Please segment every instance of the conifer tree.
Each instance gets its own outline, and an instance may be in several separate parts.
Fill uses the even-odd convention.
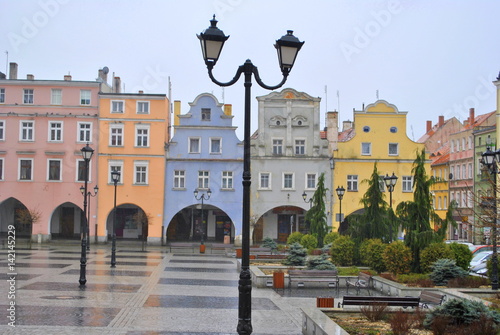
[[[317,238],[318,242],[318,246],[320,249],[323,245],[324,238],[328,231],[327,219],[325,211],[325,205],[326,189],[324,183],[324,173],[322,173],[318,179],[318,182],[316,190],[312,198],[312,205],[310,209],[307,213],[305,219],[310,225],[310,230],[311,234]]]

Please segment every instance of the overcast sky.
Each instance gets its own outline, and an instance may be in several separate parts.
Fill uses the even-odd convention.
[[[31,73],[38,79],[63,79],[63,75],[70,73],[74,80],[95,80],[99,68],[107,66],[112,74],[121,77],[126,92],[167,93],[169,77],[172,85],[172,100],[182,100],[182,113],[186,113],[197,94],[212,92],[220,101],[233,105],[234,125],[239,127],[237,134],[242,140],[244,91],[243,78],[236,84],[224,90],[210,81],[196,36],[210,25],[209,20],[216,14],[219,28],[230,36],[214,69],[216,79],[229,82],[239,66],[249,59],[257,66],[264,82],[269,85],[276,85],[282,79],[273,42],[290,30],[305,43],[285,85],[321,99],[322,121],[326,111],[340,110],[340,121],[353,119],[353,107],[357,110],[379,98],[396,105],[400,111],[408,111],[408,136],[415,141],[424,134],[426,119],[436,123],[439,115],[467,119],[469,107],[475,107],[477,115],[495,111],[495,88],[492,82],[500,72],[500,54],[499,27],[500,1],[492,0],[372,1],[306,0],[163,0],[0,0],[0,71],[5,73],[7,62],[19,63],[19,79]],[[257,125],[257,104],[254,97],[269,94],[254,81],[252,88],[252,133]]]

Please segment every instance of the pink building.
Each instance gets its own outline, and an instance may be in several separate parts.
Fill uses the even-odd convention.
[[[87,143],[98,153],[98,92],[103,91],[108,92],[112,90],[106,83],[106,71],[100,70],[98,81],[73,81],[70,75],[65,75],[63,80],[35,80],[33,75],[28,74],[25,79],[17,79],[17,64],[11,62],[9,78],[0,77],[0,232],[4,235],[10,225],[16,225],[16,237],[29,237],[40,242],[56,238],[80,238],[81,224],[83,216],[83,196],[79,188],[84,185],[85,165],[80,151]],[[97,154],[90,160],[88,188],[91,192],[97,181]],[[97,199],[91,198],[90,215],[89,220],[91,241],[95,235],[96,206]],[[27,211],[39,214],[40,218],[34,225],[26,224],[19,216]]]

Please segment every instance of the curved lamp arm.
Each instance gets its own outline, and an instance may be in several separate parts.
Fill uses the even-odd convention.
[[[283,77],[283,78],[281,82],[277,85],[273,86],[269,86],[263,83],[261,79],[259,74],[258,70],[259,69],[255,66],[254,65],[252,71],[255,77],[256,81],[262,88],[270,90],[274,90],[279,88],[283,86],[285,83],[287,79],[289,72],[289,70],[287,69],[282,71]]]
[[[244,71],[244,65],[239,66],[239,67],[234,77],[231,81],[225,83],[221,82],[220,82],[214,77],[212,72],[213,66],[213,64],[208,65],[207,63],[208,72],[210,79],[216,84],[223,87],[231,86],[232,85],[238,81],[241,75]]]

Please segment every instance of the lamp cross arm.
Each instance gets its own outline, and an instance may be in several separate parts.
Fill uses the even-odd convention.
[[[224,83],[217,80],[214,76],[212,72],[213,65],[211,66],[207,66],[209,76],[212,81],[213,82],[218,85],[224,87],[230,86],[236,83],[239,79],[241,75],[244,72],[245,68],[244,70],[245,65],[240,65],[234,77],[231,81]]]
[[[283,86],[285,83],[287,79],[289,72],[288,68],[282,71],[283,75],[283,77],[282,81],[278,84],[274,86],[270,86],[265,84],[261,79],[258,70],[257,66],[253,66],[252,71],[255,77],[257,83],[263,88],[269,90],[274,90],[279,88]]]

